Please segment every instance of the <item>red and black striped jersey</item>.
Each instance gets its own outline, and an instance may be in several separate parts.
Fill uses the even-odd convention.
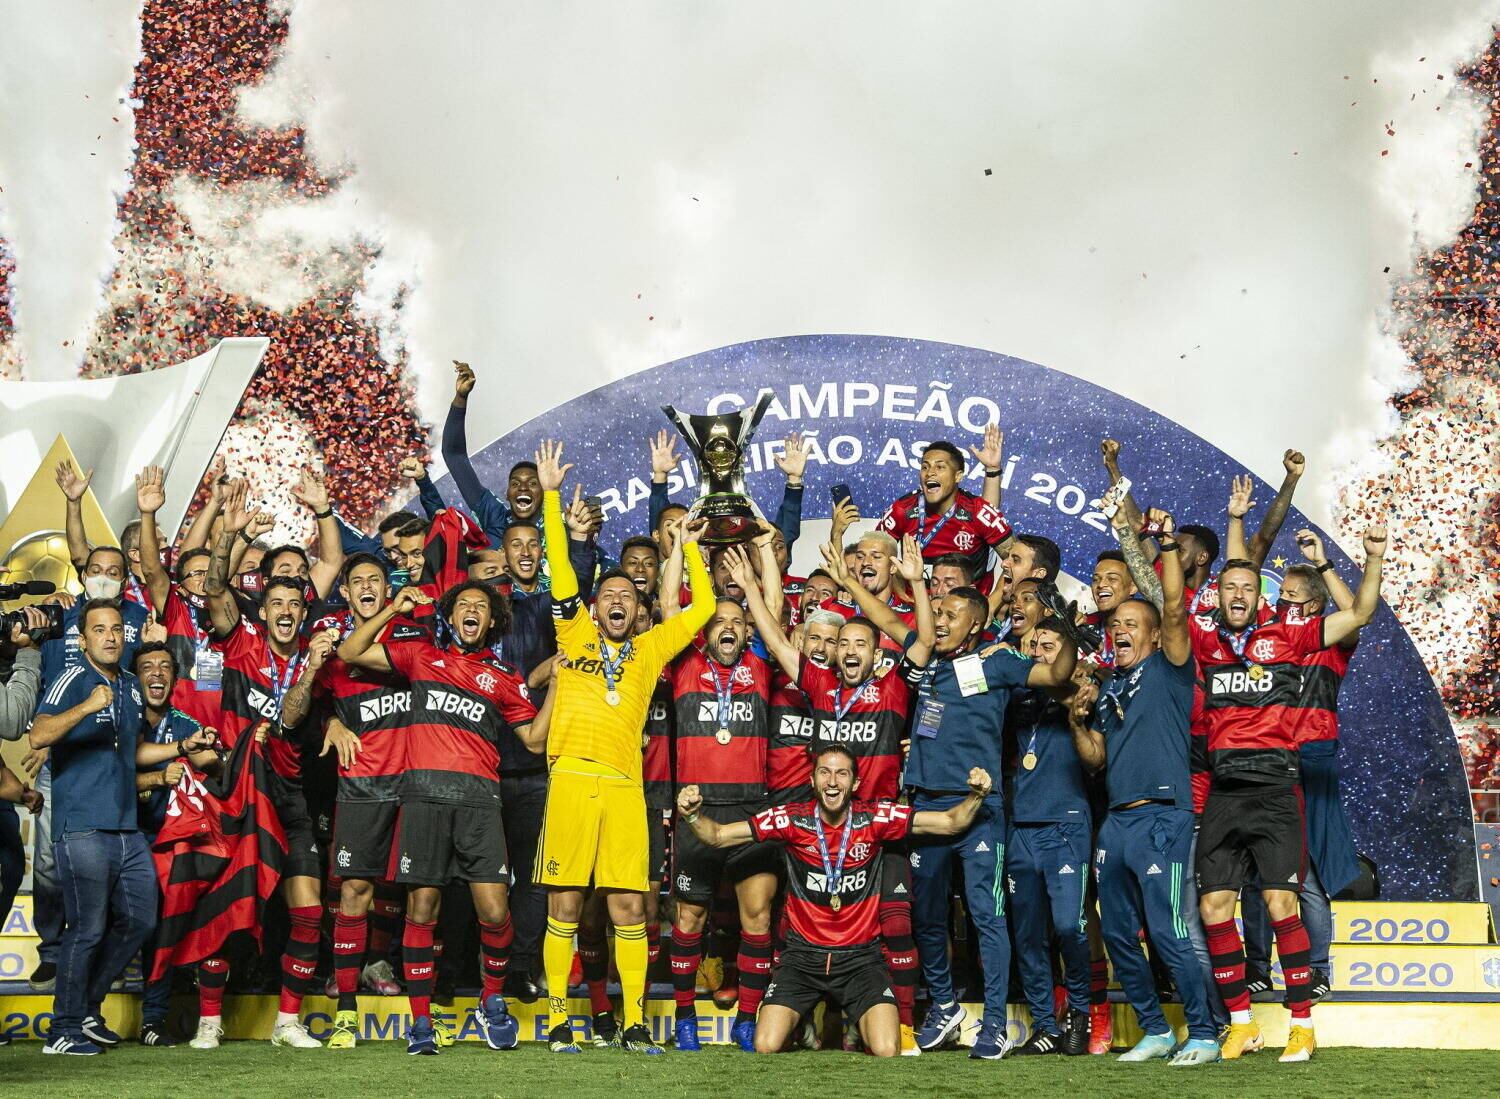
[[[918,491],[902,497],[893,503],[879,522],[878,529],[889,534],[899,542],[906,534],[912,534],[920,542],[928,579],[932,561],[946,554],[957,554],[968,559],[976,579],[976,587],[986,595],[992,589],[993,569],[989,554],[1012,536],[1012,530],[1003,513],[978,496],[958,488],[949,508],[938,514],[928,514],[922,494]]]
[[[767,776],[768,798],[772,804],[792,804],[812,799],[810,750],[813,738],[814,720],[806,697],[797,685],[778,670],[773,677],[769,714],[769,740],[767,756]]]
[[[835,671],[802,658],[797,682],[809,702],[814,718],[813,751],[823,744],[838,743],[850,749],[859,761],[860,797],[873,801],[894,800],[899,794],[903,756],[900,744],[906,736],[913,695],[901,665],[887,675],[871,678],[855,688],[845,687]]]
[[[1333,645],[1313,652],[1304,660],[1299,708],[1293,733],[1297,746],[1318,741],[1338,740],[1339,730],[1337,701],[1339,690],[1351,664],[1355,649],[1341,645]]]
[[[675,805],[673,774],[673,733],[675,721],[675,710],[670,669],[664,669],[655,687],[647,712],[644,736],[642,774],[647,807],[657,809],[671,809]]]
[[[1302,667],[1308,656],[1322,648],[1322,620],[1274,621],[1248,629],[1244,638],[1242,655],[1235,652],[1234,639],[1221,626],[1217,612],[1188,618],[1194,653],[1200,668],[1210,764],[1215,782],[1296,783],[1300,774],[1294,734],[1302,683]]]
[[[221,688],[198,684],[196,676],[199,650],[208,646],[212,630],[210,615],[204,599],[174,586],[170,590],[158,619],[167,632],[167,644],[176,664],[177,677],[172,696],[172,705],[203,726],[215,726],[222,706]]]
[[[537,713],[520,673],[485,649],[473,654],[437,646],[425,641],[394,641],[383,646],[393,669],[411,683],[412,709],[407,735],[407,767],[400,788],[401,799],[488,805],[499,798],[499,741],[503,734],[530,723]]]
[[[342,801],[396,801],[400,779],[407,765],[406,738],[412,717],[412,692],[408,680],[393,672],[381,672],[350,666],[334,654],[319,671],[314,689],[316,701],[329,707],[335,717],[360,739],[361,750],[350,768],[338,767],[338,799]],[[425,631],[412,622],[398,619],[389,623],[378,640],[383,642],[427,640]],[[348,611],[320,619],[313,631],[336,629],[346,638],[353,625]]]
[[[675,704],[674,752],[676,781],[680,786],[697,785],[706,805],[763,804],[766,796],[766,770],[768,718],[772,674],[765,660],[746,650],[732,668],[720,665],[691,645],[674,662],[671,669]]]
[[[912,818],[910,807],[899,803],[857,801],[849,807],[847,847],[837,882],[838,910],[829,904],[833,896],[821,852],[814,818],[818,811],[815,803],[773,806],[752,817],[750,823],[755,840],[783,842],[787,873],[786,914],[791,932],[812,945],[830,948],[845,948],[868,944],[879,938],[880,852],[882,843],[898,842],[908,836]],[[838,866],[844,843],[844,823],[822,826],[831,866]]]
[[[285,731],[280,728],[281,699],[305,670],[307,640],[300,636],[296,639],[297,651],[288,658],[277,655],[271,647],[265,627],[242,616],[227,637],[211,639],[210,645],[223,654],[221,709],[216,727],[226,747],[232,748],[244,731],[262,720],[270,722],[273,730],[266,743],[266,755],[278,776],[296,781],[301,778],[300,730]]]
[[[1208,748],[1208,726],[1204,704],[1204,692],[1201,680],[1195,680],[1190,715],[1190,774],[1194,812],[1200,814],[1204,811],[1211,787],[1212,779]]]

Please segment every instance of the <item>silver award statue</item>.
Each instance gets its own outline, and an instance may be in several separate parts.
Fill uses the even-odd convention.
[[[707,526],[699,541],[706,545],[730,545],[746,542],[756,534],[762,515],[747,493],[744,478],[745,451],[771,400],[771,392],[764,392],[753,406],[735,412],[719,414],[687,414],[665,405],[662,410],[686,441],[698,464],[699,494],[689,510],[688,521],[704,520]]]

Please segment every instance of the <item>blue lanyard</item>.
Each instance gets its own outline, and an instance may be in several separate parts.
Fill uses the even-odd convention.
[[[874,680],[872,675],[853,689],[847,701],[840,700],[842,688],[836,687],[834,693],[835,730],[857,700],[861,692]]]
[[[301,662],[303,654],[300,650],[288,659],[283,673],[277,674],[275,655],[268,639],[267,646],[267,656],[274,701],[277,712],[277,720],[280,721],[280,711],[284,697],[294,681],[296,669]]]
[[[737,660],[722,683],[720,682],[718,666],[712,659],[708,659],[707,664],[713,679],[716,701],[716,709],[719,727],[725,729],[729,728],[732,701],[734,677],[742,662]]]
[[[812,815],[821,859],[824,870],[826,891],[833,900],[835,911],[841,903],[838,899],[839,891],[838,887],[850,845],[849,840],[851,832],[853,815],[852,807],[846,805],[845,814],[845,822],[843,826],[837,863],[831,859],[821,819],[821,810],[816,808]]]
[[[1238,634],[1231,633],[1220,621],[1217,631],[1220,637],[1228,643],[1237,657],[1243,659],[1249,642],[1258,628],[1258,624],[1252,623]]]
[[[627,640],[620,648],[616,656],[611,659],[607,642],[601,636],[599,644],[602,668],[608,692],[617,692],[617,681],[622,669],[632,650],[633,640]]]
[[[955,513],[957,505],[956,499],[954,504],[942,515],[932,529],[925,534],[920,533],[922,524],[919,520],[916,538],[920,548],[925,550],[927,546],[937,535]]]

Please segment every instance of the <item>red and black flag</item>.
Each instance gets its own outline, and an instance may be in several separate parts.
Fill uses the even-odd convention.
[[[189,768],[171,794],[165,822],[154,843],[154,858],[163,896],[151,980],[159,979],[174,966],[193,965],[217,953],[233,933],[245,930],[260,942],[263,907],[280,882],[287,841],[270,799],[268,781],[270,771],[263,746],[249,730],[237,741],[219,778],[201,778]]]

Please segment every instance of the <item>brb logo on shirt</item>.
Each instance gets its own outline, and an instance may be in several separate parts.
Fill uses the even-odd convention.
[[[821,739],[838,743],[849,743],[872,744],[877,740],[877,723],[873,721],[840,721],[824,720],[821,724]]]
[[[864,890],[867,878],[868,870],[862,869],[853,873],[842,876],[839,880],[837,893],[842,894],[857,892]],[[806,878],[806,889],[811,892],[827,892],[827,878],[823,872],[808,871]]]
[[[426,708],[431,711],[462,716],[475,723],[483,721],[487,713],[486,705],[453,692],[430,689],[427,693]]]
[[[409,713],[411,708],[411,691],[401,691],[382,694],[369,700],[363,700],[358,704],[361,723],[372,723],[395,714]]]
[[[812,717],[796,714],[782,714],[779,725],[779,736],[783,739],[811,740],[814,723]]]
[[[727,721],[753,722],[755,716],[754,705],[749,700],[736,700],[731,702],[727,710]],[[705,700],[700,702],[698,720],[702,722],[720,722],[720,717],[717,702],[712,700]]]
[[[247,702],[250,708],[256,713],[267,720],[273,721],[279,719],[279,709],[274,699],[253,685],[248,691]]]
[[[1271,691],[1274,677],[1271,673],[1255,677],[1244,670],[1231,671],[1214,673],[1210,679],[1213,695],[1220,696],[1253,693],[1267,693]]]

